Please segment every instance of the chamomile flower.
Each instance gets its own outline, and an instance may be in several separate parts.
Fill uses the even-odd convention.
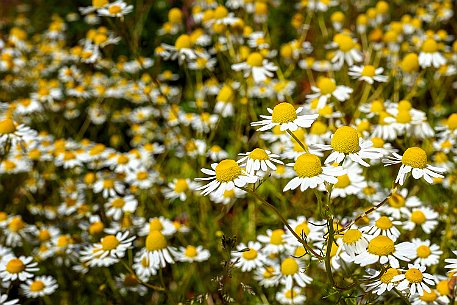
[[[339,48],[334,52],[333,58],[331,60],[337,69],[341,68],[345,61],[349,66],[353,66],[355,62],[361,62],[363,58],[361,51],[358,48],[357,42],[348,34],[344,33],[339,33],[334,36],[332,46]]]
[[[365,234],[360,230],[355,228],[353,229],[349,229],[344,232],[342,239],[342,245],[344,249],[350,256],[354,256],[361,253],[365,251],[369,243],[369,242]]]
[[[300,305],[305,303],[306,299],[306,297],[299,287],[288,287],[290,288],[285,287],[280,291],[276,293],[276,300],[281,304],[291,304]]]
[[[391,267],[395,268],[399,268],[399,260],[404,261],[409,261],[410,257],[415,254],[411,252],[414,248],[411,247],[411,243],[405,242],[395,245],[394,241],[390,238],[383,235],[379,235],[370,239],[366,250],[359,254],[355,256],[354,262],[362,266],[365,266],[379,262],[379,263],[384,264],[389,263]]]
[[[293,105],[287,102],[283,102],[276,105],[273,109],[267,107],[267,109],[271,116],[261,115],[260,116],[263,120],[251,123],[251,126],[263,126],[256,130],[263,131],[269,130],[279,125],[281,131],[289,130],[292,131],[296,131],[300,127],[309,128],[318,116],[317,114],[311,114],[299,115],[303,109],[302,107],[295,109]]]
[[[332,192],[331,194],[332,198],[343,197],[343,198],[347,196],[356,194],[361,191],[366,187],[367,183],[365,178],[362,174],[363,170],[357,163],[350,163],[350,165],[345,168],[345,173],[342,175],[337,177],[337,182],[333,186]],[[325,190],[325,187],[323,185],[319,185],[321,190]]]
[[[338,100],[338,101],[343,102],[349,99],[351,93],[352,93],[353,89],[342,85],[336,85],[335,79],[325,77],[321,77],[317,82],[317,85],[311,87],[313,93],[306,96],[308,103],[316,99],[319,100],[315,109],[319,110],[325,107],[327,103],[332,96]]]
[[[413,264],[419,264],[425,266],[430,266],[435,265],[439,263],[440,257],[443,253],[439,246],[435,244],[431,244],[430,240],[425,240],[423,241],[419,239],[415,238],[411,242],[415,245],[416,249],[416,258]]]
[[[200,262],[207,261],[210,256],[210,251],[205,249],[201,246],[197,246],[197,247],[190,245],[186,246],[188,247],[180,247],[178,251],[177,250],[175,255],[177,261],[186,262]]]
[[[98,9],[97,11],[98,15],[102,16],[111,17],[122,17],[132,12],[133,10],[133,5],[127,5],[124,1],[120,0],[109,4],[104,7]]]
[[[312,278],[306,275],[301,269],[304,269],[304,263],[298,259],[291,257],[289,257],[282,260],[279,271],[276,275],[281,284],[285,285],[289,289],[296,285],[300,287],[305,287],[312,282]]]
[[[366,270],[370,275],[366,278],[374,280],[370,283],[365,285],[365,290],[374,292],[378,295],[382,295],[385,291],[390,291],[394,288],[396,284],[392,281],[394,277],[401,274],[400,270],[393,268],[389,268],[382,273],[382,272],[371,269]]]
[[[131,248],[133,240],[134,240],[136,236],[128,237],[129,233],[127,230],[125,233],[119,232],[115,235],[108,235],[102,238],[101,238],[100,242],[93,245],[88,248],[86,252],[89,252],[89,254],[82,257],[82,262],[87,262],[91,266],[108,266],[119,261],[117,260],[124,257],[125,253],[127,249]]]
[[[347,157],[353,161],[365,167],[371,166],[362,159],[370,159],[372,160],[379,159],[383,156],[381,148],[373,148],[373,143],[369,140],[364,140],[359,136],[357,131],[355,128],[348,126],[341,126],[336,130],[331,139],[331,145],[319,144],[314,145],[321,150],[332,150],[332,153],[326,158],[325,163],[327,164],[335,162],[340,163]]]
[[[274,154],[269,151],[260,148],[256,148],[250,152],[238,154],[243,157],[236,162],[240,163],[240,166],[246,168],[247,173],[254,175],[259,171],[263,172],[267,172],[269,170],[276,170],[276,165],[273,163],[279,164],[283,164],[283,162],[276,158],[279,158],[279,155]]]
[[[377,82],[387,82],[388,78],[387,76],[382,75],[382,74],[384,70],[382,67],[377,68],[372,65],[367,65],[363,66],[354,66],[350,67],[348,74],[353,78],[358,80],[368,82],[366,83],[372,84],[376,81]]]
[[[403,228],[406,230],[413,230],[416,226],[418,227],[420,226],[425,233],[430,234],[435,228],[438,224],[438,219],[439,214],[431,208],[427,207],[421,207],[417,208],[413,208],[412,211],[406,210],[404,212],[404,216],[407,220],[404,223]]]
[[[33,273],[39,270],[39,268],[35,267],[39,264],[37,262],[33,262],[33,257],[28,257],[22,256],[18,257],[12,256],[7,256],[3,257],[0,263],[0,278],[4,281],[13,281],[17,279],[21,281],[24,281],[29,278],[33,277]]]
[[[176,251],[172,247],[168,246],[168,242],[166,238],[160,231],[155,230],[150,232],[146,238],[145,245],[145,250],[141,259],[145,258],[154,268],[164,268],[168,264],[174,264],[174,256],[176,255]]]
[[[178,197],[181,201],[185,201],[190,193],[198,187],[197,183],[193,182],[189,179],[184,179],[180,178],[182,179],[175,179],[171,182],[168,184],[168,188],[165,189],[164,192],[165,197],[169,199],[178,199]]]
[[[235,264],[234,266],[241,269],[242,272],[248,272],[265,265],[267,261],[266,256],[261,251],[262,245],[258,242],[250,241],[247,246],[242,243],[238,245],[235,251],[232,251],[232,260]]]
[[[245,77],[252,75],[253,79],[256,83],[265,81],[268,77],[272,77],[274,74],[272,73],[278,69],[275,65],[271,63],[266,59],[258,52],[252,52],[247,58],[245,62],[240,63],[231,65],[234,71],[243,71]]]
[[[39,276],[33,279],[28,279],[25,284],[21,284],[21,288],[27,297],[32,298],[42,297],[53,294],[57,290],[58,286],[57,281],[51,276]]]
[[[273,230],[267,229],[266,234],[267,235],[260,235],[256,238],[262,243],[265,244],[264,249],[263,247],[263,252],[268,255],[271,254],[276,254],[282,252],[286,249],[287,243],[285,239],[286,235],[285,236],[285,231],[283,229],[279,229]]]
[[[427,156],[426,152],[422,149],[418,147],[411,147],[406,150],[402,156],[394,152],[393,151],[392,156],[383,159],[383,163],[385,163],[385,166],[402,163],[400,169],[396,178],[395,183],[400,183],[398,184],[403,185],[406,178],[407,174],[412,173],[413,178],[418,179],[423,177],[425,181],[429,183],[433,183],[433,178],[443,178],[445,177],[441,174],[445,172],[445,169],[440,168],[432,166],[427,163]]]
[[[421,51],[419,54],[419,63],[422,68],[432,67],[438,68],[441,66],[446,64],[446,60],[443,55],[439,51],[439,47],[438,42],[431,38],[427,38],[422,44]]]
[[[0,145],[4,147],[5,143],[9,142],[11,146],[15,146],[18,144],[24,145],[25,142],[36,140],[37,132],[22,124],[16,123],[13,119],[9,118],[5,118],[2,120],[0,120]]]
[[[433,286],[436,284],[436,280],[434,276],[425,272],[427,267],[417,264],[408,264],[408,268],[404,274],[400,274],[395,276],[392,280],[394,282],[399,282],[397,286],[397,290],[403,291],[408,290],[413,296],[417,292],[421,297],[425,291],[429,293],[432,291],[429,286]]]
[[[108,202],[105,205],[106,215],[113,218],[116,221],[121,219],[121,216],[127,213],[134,213],[137,207],[138,202],[133,195],[127,195],[123,197],[116,197],[110,198]]]
[[[279,281],[277,281],[277,277],[275,275],[277,270],[281,267],[275,264],[271,265],[259,267],[255,269],[254,279],[258,281],[260,285],[267,288],[270,287],[277,286],[279,285]]]
[[[111,178],[105,177],[107,178],[102,178],[97,181],[94,185],[93,191],[96,193],[100,193],[101,191],[103,198],[115,197],[116,195],[120,195],[124,193],[125,187],[121,182],[112,178]]]
[[[320,158],[313,154],[307,153],[300,155],[294,163],[286,164],[289,166],[293,166],[296,176],[285,185],[283,191],[293,190],[299,187],[302,192],[309,188],[314,189],[324,184],[325,182],[334,184],[338,182],[338,177],[345,174],[345,170],[340,166],[335,167],[333,166],[326,166],[322,167]]]
[[[196,178],[197,181],[210,181],[208,184],[198,187],[197,190],[202,190],[202,195],[207,195],[214,192],[218,194],[221,194],[227,190],[231,190],[236,187],[242,188],[248,184],[255,183],[258,179],[258,177],[249,174],[244,171],[236,161],[229,159],[225,159],[218,163],[213,163],[211,166],[213,170],[205,169],[200,170],[205,174],[210,175],[210,177],[204,178]]]
[[[388,237],[395,242],[400,235],[400,231],[395,226],[400,226],[403,222],[392,220],[386,216],[378,216],[374,221],[373,225],[362,228],[363,232],[370,235],[375,236],[384,235]]]

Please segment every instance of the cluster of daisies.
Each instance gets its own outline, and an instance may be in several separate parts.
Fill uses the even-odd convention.
[[[223,304],[230,298],[241,304],[303,304],[315,298],[335,303],[341,298],[358,294],[358,304],[405,301],[415,305],[441,305],[455,302],[456,246],[452,239],[455,230],[453,201],[457,190],[457,110],[455,106],[457,43],[451,31],[454,20],[452,0],[405,4],[399,9],[385,1],[331,1],[197,0],[180,7],[169,7],[169,1],[149,1],[135,7],[130,0],[96,0],[65,16],[51,15],[46,29],[36,29],[27,17],[33,9],[20,5],[17,15],[0,28],[0,200],[6,204],[0,205],[0,304],[16,304],[65,300],[74,291],[113,303],[154,301],[158,304],[195,303],[205,296],[210,304]],[[219,239],[228,233],[238,236],[239,243],[226,255]],[[275,23],[278,15],[289,21],[278,27]],[[341,293],[328,295],[332,287]]]

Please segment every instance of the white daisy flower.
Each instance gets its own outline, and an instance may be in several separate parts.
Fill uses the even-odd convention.
[[[280,291],[276,293],[276,300],[281,304],[287,304],[300,305],[305,303],[306,299],[306,297],[299,287],[291,287],[289,288],[285,287]]]
[[[337,182],[333,186],[331,194],[332,198],[343,197],[343,198],[349,195],[353,195],[358,193],[362,191],[367,185],[366,178],[362,175],[363,169],[356,163],[350,163],[345,169],[345,174],[337,177]],[[320,190],[325,192],[325,187],[322,185],[320,185]]]
[[[18,304],[19,300],[20,299],[14,299],[7,301],[8,295],[6,294],[1,294],[0,292],[0,304],[3,305],[14,305]]]
[[[174,256],[176,255],[176,251],[172,247],[168,246],[167,238],[159,231],[155,230],[150,232],[146,238],[145,247],[145,251],[143,254],[142,258],[146,258],[150,265],[156,269],[166,267],[167,263],[172,265],[174,262]]]
[[[196,178],[195,180],[199,181],[203,181],[207,180],[210,181],[208,184],[198,187],[197,190],[202,190],[202,195],[207,195],[212,193],[223,194],[227,190],[231,190],[237,187],[242,188],[247,184],[251,184],[257,182],[258,177],[246,173],[244,169],[240,167],[236,161],[229,159],[225,159],[218,163],[213,163],[211,166],[213,170],[205,169],[201,169],[202,172],[211,176],[206,178]]]
[[[296,131],[300,127],[309,128],[318,116],[318,114],[298,115],[304,109],[300,107],[296,110],[293,105],[287,102],[283,102],[276,105],[273,109],[267,107],[267,110],[272,116],[260,115],[263,120],[251,123],[251,126],[263,126],[256,130],[259,131],[264,131],[272,129],[274,127],[279,125],[281,131],[289,130],[292,131]]]
[[[376,68],[372,65],[366,65],[364,66],[354,66],[350,67],[348,74],[353,78],[358,80],[368,82],[366,83],[372,84],[376,81],[377,82],[387,82],[388,80],[388,76],[386,76],[382,75],[382,74],[384,70],[382,67]]]
[[[254,269],[254,278],[259,284],[260,285],[267,288],[270,287],[277,286],[279,285],[279,281],[277,281],[277,277],[274,275],[277,273],[276,270],[279,270],[279,266],[275,264],[267,266],[262,266]]]
[[[193,182],[189,179],[174,179],[173,181],[169,183],[167,188],[164,189],[164,194],[165,198],[173,200],[174,199],[178,199],[182,201],[186,200],[188,195],[199,186],[197,183]]]
[[[85,254],[81,259],[84,263],[88,263],[90,267],[97,266],[102,266],[106,267],[118,262],[120,258],[124,257],[125,253],[128,249],[132,247],[132,244],[136,236],[128,237],[129,233],[127,230],[125,233],[119,232],[115,235],[108,235],[102,238],[99,243],[94,244],[86,249]]]
[[[403,184],[405,180],[408,173],[412,173],[413,178],[418,179],[422,178],[429,183],[433,183],[433,178],[445,178],[440,174],[445,172],[445,169],[432,166],[427,163],[427,156],[426,152],[422,149],[418,147],[411,147],[406,150],[402,156],[394,152],[391,154],[394,156],[390,156],[383,160],[386,166],[394,164],[402,163],[400,169],[396,178],[395,183]]]
[[[267,260],[265,255],[261,251],[262,245],[258,242],[250,241],[247,246],[242,243],[238,245],[235,251],[232,251],[232,260],[235,264],[234,266],[241,269],[242,272],[248,272],[252,270],[266,265]]]
[[[24,146],[24,143],[35,140],[37,140],[37,132],[22,124],[18,124],[13,120],[9,118],[5,118],[2,120],[0,120],[0,146],[4,147],[5,143],[9,142],[12,147],[16,146],[18,144]]]
[[[271,254],[276,254],[282,252],[286,250],[287,243],[285,239],[285,232],[283,229],[279,229],[273,230],[267,229],[266,234],[268,235],[260,235],[256,238],[262,243],[266,245],[263,249],[263,252],[268,255]]]
[[[39,276],[33,279],[28,279],[25,284],[21,284],[21,288],[24,292],[25,296],[32,298],[42,297],[53,294],[57,290],[58,286],[57,281],[51,276]]]
[[[207,261],[210,256],[210,251],[205,249],[201,246],[197,246],[197,247],[190,245],[186,246],[188,247],[180,247],[175,256],[177,261],[193,263],[191,262],[200,262]]]
[[[307,101],[310,102],[317,99],[318,101],[316,108],[316,110],[320,110],[326,106],[328,101],[332,96],[341,102],[345,101],[349,99],[350,95],[353,91],[353,89],[342,85],[337,86],[334,79],[325,77],[321,77],[317,82],[316,86],[312,86],[311,89],[313,93],[307,95]]]
[[[365,291],[376,293],[377,295],[381,295],[387,291],[391,291],[395,287],[396,283],[392,282],[392,279],[396,276],[401,274],[400,270],[393,268],[389,268],[381,275],[380,271],[369,269],[367,271],[370,275],[366,277],[374,281],[365,285]]]
[[[245,153],[241,153],[238,155],[243,156],[240,160],[236,161],[241,164],[239,166],[246,168],[247,173],[254,175],[259,172],[264,173],[270,170],[276,170],[276,165],[273,163],[282,164],[284,163],[278,159],[280,156],[272,153],[268,150],[265,150],[260,148],[256,148],[250,152]]]
[[[432,67],[438,68],[441,66],[446,64],[446,60],[444,56],[439,52],[439,46],[437,42],[433,39],[429,38],[422,43],[421,50],[419,54],[419,63],[422,68]]]
[[[245,79],[251,75],[256,83],[265,81],[269,77],[273,77],[273,72],[277,70],[278,68],[267,60],[263,58],[263,56],[258,52],[252,52],[248,57],[245,62],[240,63],[231,65],[234,71],[243,71]]]
[[[286,164],[293,167],[297,176],[288,182],[282,191],[295,190],[299,185],[302,192],[309,188],[314,189],[321,185],[324,185],[325,182],[334,184],[338,182],[338,176],[342,176],[346,173],[342,166],[326,166],[322,167],[320,158],[312,154],[306,153],[299,156],[295,162],[295,163]]]
[[[366,141],[359,137],[357,130],[355,128],[348,126],[340,126],[335,132],[332,137],[330,145],[320,144],[313,145],[322,150],[333,150],[331,154],[326,158],[325,163],[327,164],[335,162],[340,163],[347,157],[353,161],[363,166],[367,167],[371,166],[362,159],[372,159],[370,160],[380,159],[383,155],[382,149],[377,148],[373,148],[373,143],[369,140]]]
[[[435,228],[438,224],[437,218],[440,215],[431,208],[427,207],[421,207],[417,208],[413,208],[412,211],[405,210],[403,216],[408,219],[402,223],[404,223],[403,228],[406,230],[413,230],[416,226],[420,226],[425,233],[430,234]]]
[[[352,257],[365,251],[369,243],[369,242],[365,234],[361,230],[357,229],[349,229],[344,232],[342,239],[342,245],[345,251]]]
[[[108,202],[105,204],[106,216],[111,217],[117,221],[121,219],[122,215],[129,213],[131,214],[134,213],[138,205],[138,202],[133,195],[127,195],[123,197],[116,197],[110,198]]]
[[[425,273],[426,267],[418,264],[408,264],[408,270],[403,274],[397,275],[391,280],[394,282],[399,282],[397,286],[397,290],[403,291],[408,290],[412,296],[417,292],[421,297],[425,291],[429,293],[431,292],[430,286],[434,286],[436,283],[436,279],[432,274]]]
[[[12,281],[17,280],[24,281],[29,278],[33,277],[33,273],[39,270],[39,268],[35,267],[39,264],[37,262],[33,262],[33,257],[27,257],[23,256],[17,257],[10,255],[7,256],[3,257],[0,263],[0,278],[4,281]]]
[[[279,270],[276,275],[280,283],[284,285],[289,289],[296,285],[300,287],[305,287],[312,282],[312,278],[306,275],[303,271],[304,267],[304,263],[298,259],[291,257],[289,257],[282,260]]]
[[[444,253],[441,251],[439,246],[435,244],[431,244],[430,240],[423,241],[417,238],[413,238],[411,242],[415,245],[416,249],[416,259],[413,264],[419,264],[425,266],[430,266],[439,264],[440,256]]]
[[[388,237],[395,242],[400,235],[400,231],[395,227],[402,225],[402,221],[392,221],[389,217],[385,216],[379,216],[372,225],[364,227],[360,230],[369,235],[375,236],[384,235]]]
[[[98,9],[97,12],[99,16],[114,17],[122,17],[132,12],[133,10],[133,5],[127,5],[124,1],[120,0],[119,0]]]

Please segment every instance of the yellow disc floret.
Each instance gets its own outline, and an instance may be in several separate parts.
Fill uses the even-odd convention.
[[[110,251],[116,248],[120,243],[118,239],[113,235],[108,235],[101,239],[101,241],[102,249],[105,251]]]
[[[229,159],[227,159],[222,161],[215,167],[216,179],[220,182],[229,182],[234,180],[240,176],[242,172],[241,168],[236,161]]]
[[[9,261],[6,265],[6,271],[10,273],[14,273],[16,274],[21,272],[24,271],[26,266],[24,264],[21,260],[17,258],[14,258],[10,260]]]
[[[404,153],[401,160],[404,165],[410,166],[414,168],[418,168],[422,169],[426,167],[427,165],[427,157],[426,152],[422,149],[418,147],[409,147]]]
[[[411,283],[418,283],[422,282],[423,276],[422,272],[418,269],[414,268],[410,268],[405,274],[405,278]]]
[[[375,255],[380,256],[386,256],[391,255],[394,251],[395,250],[394,243],[389,237],[381,235],[379,235],[371,240],[369,243],[368,248],[368,252]]]
[[[284,275],[292,275],[296,274],[299,270],[299,266],[295,259],[290,257],[285,259],[284,260],[281,264],[281,273]]]
[[[348,126],[343,126],[338,128],[334,134],[331,141],[331,147],[336,151],[342,153],[349,154],[356,153],[360,150],[359,143],[359,137],[356,129],[352,127]]]
[[[320,158],[315,155],[307,153],[300,155],[297,159],[294,165],[294,169],[298,176],[303,178],[308,177],[313,177],[318,175],[322,173],[322,168]]]
[[[343,237],[343,242],[346,244],[353,244],[357,242],[361,239],[362,235],[362,233],[357,229],[350,229],[346,231]]]
[[[393,277],[400,274],[400,270],[399,272],[398,270],[393,268],[390,268],[381,276],[380,281],[383,283],[388,284],[392,281]]]
[[[268,155],[265,151],[265,150],[258,148],[255,149],[249,153],[249,157],[252,159],[257,160],[267,160],[269,159]]]
[[[242,255],[244,259],[249,260],[255,260],[253,259],[257,258],[258,254],[256,250],[255,249],[249,248],[249,250],[245,251],[244,251]]]
[[[386,216],[382,216],[375,222],[376,226],[382,230],[388,230],[392,228],[393,226],[393,224],[391,220]]]
[[[258,67],[262,66],[263,61],[263,57],[260,53],[256,52],[253,52],[248,56],[247,61],[246,61],[249,66],[254,67]]]
[[[421,245],[416,249],[417,255],[420,258],[426,258],[430,256],[431,252],[431,248],[425,245]]]
[[[277,105],[273,108],[272,118],[272,122],[275,123],[281,123],[279,124],[293,122],[297,117],[296,111],[293,105],[289,103],[285,102],[284,102]]]
[[[164,235],[159,231],[153,231],[151,232],[150,232],[146,239],[146,250],[149,251],[155,251],[163,249],[167,247],[167,241]]]

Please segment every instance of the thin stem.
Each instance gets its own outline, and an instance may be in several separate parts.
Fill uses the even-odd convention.
[[[309,152],[307,145],[302,142],[289,130],[287,130],[287,133],[303,148],[306,153],[310,153]]]

